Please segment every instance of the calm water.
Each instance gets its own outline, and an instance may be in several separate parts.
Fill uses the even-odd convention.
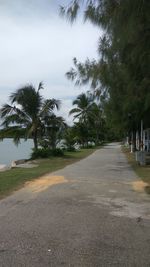
[[[20,144],[17,146],[14,144],[12,139],[5,139],[2,141],[0,141],[0,164],[3,164],[10,165],[10,164],[13,160],[24,159],[29,158],[32,151],[33,145],[33,141],[31,140],[25,141],[22,139]]]

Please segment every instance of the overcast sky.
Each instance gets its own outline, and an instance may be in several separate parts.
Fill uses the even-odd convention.
[[[77,57],[78,60],[83,61],[88,57],[92,59],[97,57],[97,44],[100,33],[97,28],[88,23],[82,23],[80,17],[77,22],[71,26],[66,20],[59,17],[59,5],[69,1],[53,0],[0,0],[0,84],[0,105],[8,101],[8,97],[14,90],[27,83],[31,83],[36,86],[37,86],[40,81],[44,82],[45,88],[42,92],[46,98],[56,98],[62,100],[61,114],[66,118],[67,122],[71,122],[71,118],[68,118],[68,113],[71,107],[72,100],[84,90],[84,91],[89,88],[80,88],[74,87],[73,83],[66,79],[65,74],[73,65],[72,62],[73,57]]]

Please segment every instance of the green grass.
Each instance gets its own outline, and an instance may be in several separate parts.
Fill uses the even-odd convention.
[[[32,180],[41,176],[47,173],[49,173],[55,171],[64,167],[69,164],[71,164],[77,161],[86,157],[92,153],[97,149],[94,148],[90,149],[83,149],[79,151],[75,152],[66,152],[64,156],[65,157],[52,157],[48,159],[35,160],[38,162],[38,167],[28,169],[22,168],[14,168],[10,170],[8,170],[4,172],[0,172],[0,198],[2,198],[14,191],[22,187],[25,183],[26,182]]]
[[[150,165],[142,166],[141,166],[137,163],[135,159],[135,155],[134,153],[130,153],[129,149],[124,147],[122,147],[122,149],[126,156],[128,160],[128,161],[140,179],[142,179],[145,183],[149,184],[145,187],[145,191],[149,194],[150,194]]]

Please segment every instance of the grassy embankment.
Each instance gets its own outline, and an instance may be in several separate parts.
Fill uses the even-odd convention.
[[[92,149],[83,149],[79,151],[75,152],[65,152],[65,155],[62,157],[51,157],[48,159],[35,160],[38,164],[38,167],[30,168],[31,169],[19,168],[15,168],[8,170],[4,172],[0,172],[0,198],[2,198],[11,193],[11,192],[20,188],[25,184],[25,182],[32,180],[41,176],[47,173],[49,173],[55,171],[64,167],[69,164],[71,164],[77,161],[86,157],[92,153],[97,149],[93,148],[90,148]]]
[[[141,166],[137,163],[135,159],[135,155],[134,153],[130,153],[129,149],[125,147],[122,147],[122,149],[126,156],[128,160],[128,161],[140,179],[142,179],[145,183],[149,184],[145,187],[145,191],[149,194],[150,194],[150,165],[142,166]]]

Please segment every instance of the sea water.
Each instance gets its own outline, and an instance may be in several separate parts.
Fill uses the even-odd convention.
[[[0,165],[5,165],[9,166],[10,165],[12,161],[22,159],[26,159],[30,158],[31,153],[32,151],[33,145],[33,141],[30,139],[26,141],[23,139],[21,139],[20,144],[17,146],[16,146],[11,138],[7,138],[2,141],[0,141]]]

